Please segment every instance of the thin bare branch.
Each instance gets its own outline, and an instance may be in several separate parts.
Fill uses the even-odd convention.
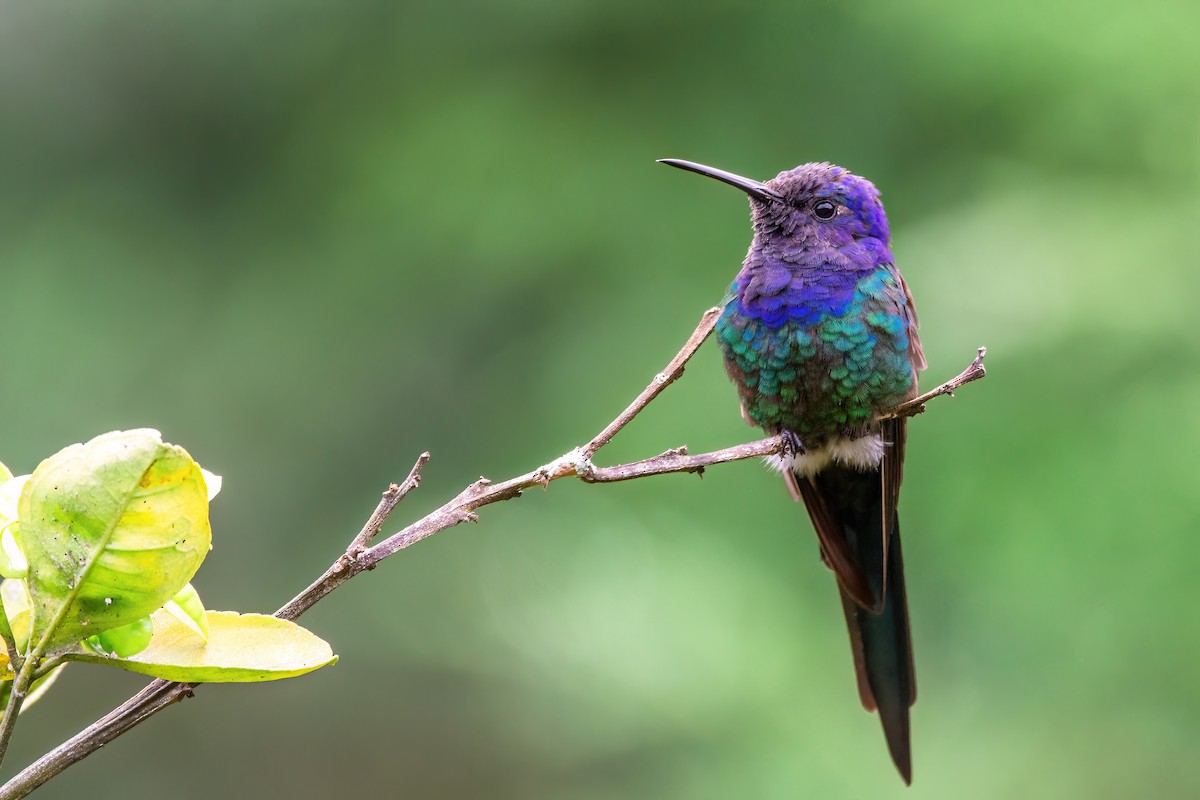
[[[536,469],[497,484],[481,477],[439,508],[374,545],[368,546],[400,499],[419,484],[421,471],[430,456],[422,453],[404,483],[391,485],[348,549],[321,576],[277,611],[275,616],[292,621],[297,618],[347,580],[374,567],[384,559],[439,532],[466,522],[479,520],[476,511],[492,504],[520,497],[525,489],[548,486],[549,482],[572,476],[589,483],[605,483],[672,473],[701,473],[708,466],[777,454],[784,446],[777,436],[693,456],[682,446],[644,460],[602,468],[592,464],[592,457],[683,372],[686,363],[711,334],[722,310],[719,306],[707,311],[681,350],[630,405],[589,442]],[[121,705],[36,761],[0,788],[0,800],[23,797],[59,773],[168,706],[191,695],[198,684],[182,684],[156,680]],[[974,363],[955,379],[882,415],[881,420],[923,412],[925,402],[984,376],[982,361],[985,351],[982,347]]]
[[[979,347],[974,361],[957,376],[934,389],[906,402],[900,404],[879,417],[880,421],[902,417],[910,417],[922,413],[926,410],[925,404],[933,398],[944,395],[953,396],[954,391],[965,384],[986,377],[986,370],[983,365],[983,361],[986,355],[986,347]]]
[[[705,468],[709,466],[777,454],[784,448],[780,437],[773,436],[756,441],[697,455],[689,455],[686,446],[674,449],[651,458],[626,464],[606,467],[594,467],[579,477],[586,482],[592,483],[615,482],[650,476],[680,472],[702,474]]]
[[[418,458],[405,481],[401,485],[391,484],[383,494],[377,507],[347,550],[347,554],[352,558],[365,549],[373,538],[378,534],[391,512],[407,494],[419,485],[422,469],[430,458],[430,452],[424,452]]]
[[[724,307],[720,306],[709,309],[703,314],[700,323],[679,352],[671,361],[663,371],[656,375],[643,392],[619,415],[587,444],[582,449],[583,457],[589,460],[621,430],[651,401],[669,385],[680,377],[688,360],[712,333]]]

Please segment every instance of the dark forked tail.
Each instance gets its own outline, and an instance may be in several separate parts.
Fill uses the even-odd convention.
[[[895,494],[885,495],[881,470],[862,471],[832,464],[813,477],[793,476],[821,538],[823,554],[830,563],[827,545],[833,541],[845,560],[853,562],[857,572],[854,582],[866,588],[848,591],[840,569],[835,568],[853,652],[861,701],[866,710],[878,711],[892,759],[906,783],[911,783],[911,757],[909,711],[916,693],[899,527],[894,504]]]

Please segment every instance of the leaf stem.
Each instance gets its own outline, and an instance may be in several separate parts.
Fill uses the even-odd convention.
[[[53,671],[53,670],[66,663],[67,659],[66,657],[67,653],[64,653],[44,659],[34,672],[33,681],[36,681]]]

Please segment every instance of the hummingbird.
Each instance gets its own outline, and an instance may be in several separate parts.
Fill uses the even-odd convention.
[[[880,418],[892,407],[917,395],[917,373],[926,367],[912,297],[892,258],[888,223],[876,187],[869,181],[830,163],[806,163],[763,182],[678,158],[660,162],[713,178],[743,191],[749,199],[754,239],[732,286],[715,330],[727,372],[739,395],[745,421],[783,439],[784,451],[767,462],[780,472],[794,500],[803,500],[818,539],[821,559],[835,574],[848,629],[861,705],[879,715],[890,755],[906,784],[911,784],[910,710],[916,691],[897,507],[906,437],[905,418]]]

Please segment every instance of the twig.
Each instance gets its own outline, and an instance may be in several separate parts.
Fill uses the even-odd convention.
[[[680,351],[623,412],[582,448],[582,456],[589,460],[621,430],[651,401],[669,385],[680,377],[688,360],[712,333],[724,307],[719,306],[710,309],[704,313],[699,324]]]
[[[910,417],[922,413],[926,410],[925,405],[929,400],[942,395],[953,396],[954,391],[965,384],[986,377],[986,370],[983,365],[983,361],[986,354],[986,347],[979,347],[975,358],[971,364],[956,377],[942,384],[936,388],[913,399],[900,404],[879,416],[879,421],[904,417]]]
[[[364,550],[372,539],[380,532],[383,524],[397,504],[420,483],[421,471],[430,458],[430,452],[424,452],[418,458],[404,482],[399,485],[393,484],[384,492],[378,505],[348,549],[347,554],[352,557]]]
[[[32,657],[26,659],[21,669],[17,671],[10,685],[8,697],[0,723],[0,754],[4,753],[7,749],[13,733],[17,719],[34,678],[34,669],[36,662]]]
[[[496,484],[482,477],[436,510],[371,547],[366,545],[377,535],[387,517],[403,497],[419,484],[421,471],[430,455],[423,453],[402,485],[391,485],[348,549],[313,583],[277,611],[274,616],[294,621],[337,587],[391,555],[444,530],[478,518],[476,511],[491,504],[519,497],[526,488],[545,487],[559,478],[576,477],[588,483],[612,482],[671,473],[702,473],[707,466],[766,456],[780,452],[784,445],[778,436],[693,456],[683,446],[643,460],[609,467],[596,467],[591,459],[652,400],[681,375],[688,360],[712,333],[722,308],[708,310],[681,350],[622,413],[586,444],[528,473]],[[168,706],[192,694],[197,685],[155,680],[127,701],[43,756],[0,788],[0,800],[23,797],[59,773]],[[956,379],[885,414],[882,418],[917,414],[924,409],[923,402],[983,376],[982,347],[975,363]]]
[[[705,468],[713,465],[777,454],[784,448],[781,437],[773,436],[756,441],[694,456],[688,454],[686,446],[670,450],[658,456],[632,463],[607,467],[593,467],[579,477],[586,482],[593,483],[615,482],[655,475],[677,472],[693,473],[702,475]]]

